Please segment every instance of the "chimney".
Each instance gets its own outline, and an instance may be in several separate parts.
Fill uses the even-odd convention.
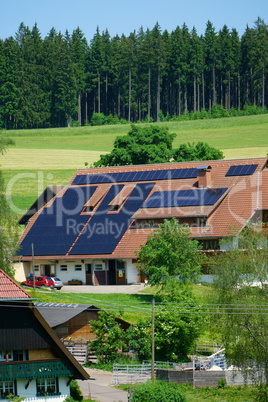
[[[198,171],[198,187],[201,188],[206,188],[210,186],[211,182],[211,171],[212,167],[208,165],[206,166],[201,166],[197,167]]]

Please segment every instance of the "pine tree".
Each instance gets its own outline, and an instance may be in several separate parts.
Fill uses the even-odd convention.
[[[85,95],[86,81],[86,73],[85,62],[88,50],[88,45],[83,33],[79,27],[73,31],[70,42],[70,49],[72,61],[75,70],[76,84],[77,96],[78,112],[77,119],[80,126],[82,123],[82,99]]]
[[[226,110],[230,110],[231,96],[231,74],[233,57],[232,50],[232,41],[230,33],[226,25],[224,25],[222,30],[220,30],[219,35],[219,56],[220,83],[221,105],[223,106],[224,99],[225,101],[224,105]]]
[[[191,70],[190,71],[193,81],[193,112],[200,111],[200,87],[202,71],[204,67],[203,62],[203,51],[202,42],[198,35],[194,26],[191,32],[190,45],[190,55],[189,57]]]
[[[212,105],[216,105],[217,101],[216,86],[216,61],[218,57],[217,40],[217,35],[212,23],[208,20],[206,27],[204,39],[205,68],[205,81],[207,104],[210,111]]]
[[[6,129],[11,128],[16,128],[19,114],[18,107],[19,88],[18,87],[18,47],[16,43],[13,38],[9,38],[4,41],[0,41],[0,127],[4,127]]]
[[[253,73],[254,87],[256,91],[256,95],[258,105],[261,105],[264,109],[265,101],[265,77],[267,72],[268,60],[268,27],[263,20],[259,17],[255,22],[254,26],[254,30],[255,44],[253,51],[254,63],[254,71]]]
[[[231,33],[232,49],[233,64],[233,69],[232,73],[233,79],[232,102],[234,107],[240,109],[241,103],[240,77],[241,73],[241,44],[239,38],[238,33],[236,29],[232,29]]]
[[[182,54],[182,35],[180,27],[177,27],[171,34],[172,59],[172,64],[171,68],[173,81],[173,109],[172,114],[181,115],[181,87],[182,65],[182,60],[181,62],[182,57],[181,52]],[[174,87],[175,84],[175,89]]]
[[[244,103],[248,104],[249,103],[254,104],[254,88],[253,81],[254,59],[254,49],[255,45],[254,30],[247,26],[245,32],[242,36],[241,41],[242,68],[243,80],[243,93]]]

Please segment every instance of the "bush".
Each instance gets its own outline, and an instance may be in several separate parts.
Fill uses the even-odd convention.
[[[106,118],[104,114],[102,113],[93,113],[92,117],[91,118],[91,125],[96,126],[102,125],[106,124]]]
[[[179,388],[177,384],[160,381],[150,382],[152,381],[147,381],[146,383],[138,385],[133,393],[132,402],[182,402],[186,401],[186,398]]]
[[[228,117],[229,115],[228,111],[222,106],[217,104],[218,105],[213,105],[211,112],[211,114],[213,118],[217,118]]]
[[[119,124],[119,119],[117,115],[113,116],[112,114],[109,114],[106,119],[106,124],[110,125]]]
[[[74,401],[82,401],[83,399],[82,391],[81,390],[76,380],[72,380],[70,383],[70,394]],[[69,400],[69,402],[72,402],[72,400]]]

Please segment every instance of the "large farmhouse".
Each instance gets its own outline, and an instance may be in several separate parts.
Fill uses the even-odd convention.
[[[140,282],[144,279],[136,267],[136,252],[164,219],[177,218],[180,224],[189,225],[191,237],[200,240],[204,251],[208,253],[220,249],[219,240],[229,235],[232,231],[238,233],[247,223],[261,221],[268,224],[268,169],[267,158],[250,159],[227,160],[144,165],[135,166],[97,168],[78,170],[67,186],[62,189],[33,215],[29,214],[25,230],[21,238],[18,256],[25,276],[29,275],[32,269],[32,249],[34,249],[34,264],[35,274],[59,276],[65,284],[72,279],[77,279],[88,285],[120,285]],[[211,281],[208,267],[203,268],[203,281]]]

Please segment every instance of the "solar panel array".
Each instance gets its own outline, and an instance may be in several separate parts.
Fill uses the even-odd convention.
[[[254,164],[250,165],[235,165],[230,167],[227,172],[225,176],[236,176],[251,175],[254,173],[258,165],[259,164]]]
[[[124,185],[118,185],[112,186],[102,202],[98,210],[87,224],[83,233],[77,240],[69,254],[72,255],[84,255],[107,254],[111,254],[121,239],[126,230],[130,224],[132,215],[140,208],[153,187],[155,183],[139,183],[134,188],[123,207],[118,213],[110,213],[108,212],[110,208],[109,204],[120,191]]]
[[[192,189],[188,190],[168,191],[162,191],[154,192],[144,204],[143,204],[142,208],[181,207],[189,206],[193,206],[214,205],[227,189],[228,188],[216,188],[214,189]]]
[[[81,212],[85,203],[91,196],[98,187],[94,186],[91,187],[77,188],[69,188],[62,197],[56,198],[52,205],[48,208],[44,208],[42,212],[37,219],[22,242],[18,254],[21,255],[30,256],[32,253],[31,245],[34,244],[34,255],[65,255],[78,235],[82,228],[86,223],[88,219],[88,215],[80,215]]]
[[[194,168],[190,168],[186,169],[174,169],[158,170],[146,171],[126,172],[99,174],[78,175],[73,179],[72,185],[98,184],[103,183],[111,183],[130,182],[151,181],[179,179],[183,179],[196,178],[198,174],[198,169]]]

